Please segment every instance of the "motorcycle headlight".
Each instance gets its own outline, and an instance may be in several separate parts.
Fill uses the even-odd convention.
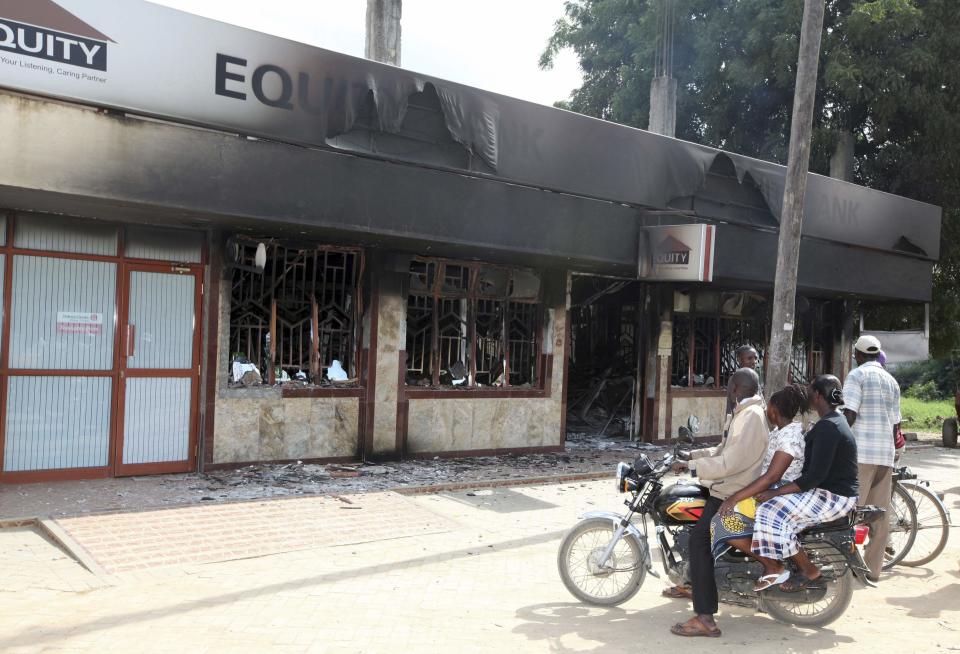
[[[617,488],[618,492],[624,492],[625,481],[628,477],[631,467],[630,465],[624,462],[619,462],[617,467],[616,480]]]
[[[638,482],[633,476],[634,471],[633,467],[621,461],[618,465],[616,478],[617,482],[617,490],[621,493],[632,492],[638,489]]]

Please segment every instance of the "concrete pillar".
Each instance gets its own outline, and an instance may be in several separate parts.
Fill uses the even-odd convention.
[[[375,327],[376,331],[375,348],[371,355],[375,357],[375,384],[367,391],[373,394],[373,411],[371,449],[367,454],[369,459],[398,459],[403,453],[399,451],[398,434],[398,409],[400,377],[400,352],[405,348],[406,332],[406,298],[402,293],[399,276],[382,271],[377,281],[376,318]]]
[[[401,66],[401,32],[402,0],[367,0],[365,57],[372,60],[397,66]]]
[[[657,438],[663,440],[671,437],[667,430],[668,397],[671,373],[670,366],[670,358],[673,348],[673,311],[669,309],[662,312],[657,347],[658,372],[657,377],[657,422],[655,426]]]
[[[651,84],[649,122],[648,131],[671,137],[675,136],[676,126],[677,80],[667,76],[653,77]]]
[[[853,181],[855,157],[855,136],[852,132],[846,131],[842,131],[838,133],[837,144],[835,150],[830,159],[830,177],[849,182]]]

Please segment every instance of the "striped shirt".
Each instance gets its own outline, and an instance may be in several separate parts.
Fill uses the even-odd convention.
[[[859,464],[871,464],[892,467],[894,463],[894,442],[893,427],[901,422],[899,384],[877,361],[868,361],[850,372],[844,383],[843,392],[845,404],[843,408],[856,412],[857,417],[852,429],[857,443],[858,459]]]

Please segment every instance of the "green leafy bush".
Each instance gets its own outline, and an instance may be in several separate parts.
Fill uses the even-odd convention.
[[[940,400],[952,398],[957,388],[959,370],[954,363],[946,359],[933,359],[926,361],[903,365],[891,371],[900,385],[903,396],[927,400]]]
[[[923,383],[910,385],[903,394],[906,397],[917,399],[924,401],[935,401],[945,399],[938,389],[933,379]]]

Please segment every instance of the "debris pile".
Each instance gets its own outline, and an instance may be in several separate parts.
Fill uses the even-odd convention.
[[[613,475],[618,461],[633,461],[642,451],[652,458],[661,456],[665,449],[648,444],[632,443],[624,439],[600,438],[578,433],[577,439],[568,441],[564,452],[449,459],[410,460],[379,465],[360,464],[315,464],[306,462],[252,465],[232,470],[220,470],[201,474],[193,473],[113,478],[84,481],[19,485],[5,496],[0,511],[0,516],[15,517],[26,515],[63,516],[116,511],[134,511],[187,505],[314,495],[338,496],[357,493],[434,487],[451,484],[466,484],[554,477],[590,473]]]
[[[635,378],[625,361],[616,361],[600,369],[590,369],[586,367],[580,367],[570,370],[567,422],[568,432],[584,432],[599,435],[627,435],[631,434],[632,410],[635,392]]]
[[[516,479],[611,471],[619,460],[632,461],[640,451],[650,452],[662,449],[652,445],[633,443],[620,439],[581,438],[567,443],[567,452],[450,459],[415,460],[379,465],[308,464],[300,462],[281,465],[264,464],[247,466],[236,470],[213,472],[194,477],[191,490],[218,501],[290,495],[368,492],[498,479]]]

